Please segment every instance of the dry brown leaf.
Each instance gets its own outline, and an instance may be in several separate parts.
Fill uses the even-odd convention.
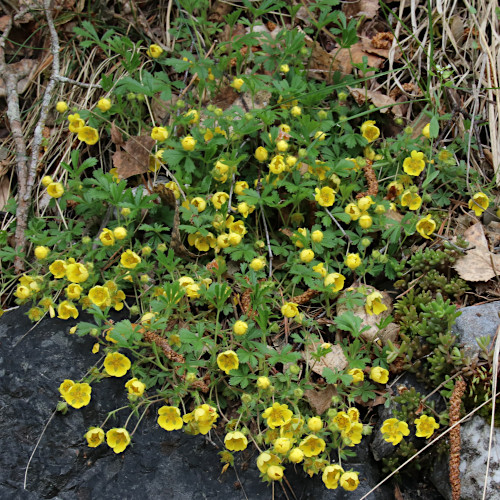
[[[0,180],[0,211],[4,208],[8,201],[10,196],[10,182],[8,176],[4,175],[6,176],[1,177]]]
[[[317,415],[321,415],[331,407],[332,401],[332,397],[337,394],[334,384],[329,384],[322,390],[315,390],[309,389],[304,391],[305,398],[307,399],[310,405]]]
[[[312,357],[312,353],[315,353],[321,345],[321,341],[315,344],[308,346],[303,353],[303,357],[312,370],[317,374],[322,376],[324,368],[329,368],[333,370],[342,370],[346,367],[348,363],[341,346],[335,344],[331,346],[331,352],[330,352],[317,361]]]
[[[111,127],[111,139],[114,144],[118,146],[120,146],[124,144],[122,134],[118,127],[116,126],[114,122],[112,122]]]
[[[457,260],[453,267],[458,273],[461,278],[467,281],[477,282],[480,281],[487,281],[500,274],[500,255],[494,254],[489,250],[487,240],[484,231],[484,226],[480,223],[476,223],[465,231],[464,237],[474,248],[467,251],[466,255]]]
[[[223,21],[225,16],[230,13],[234,6],[229,3],[217,0],[212,4],[210,9],[208,18],[210,22],[218,23]]]
[[[155,142],[149,135],[132,137],[123,145],[123,151],[116,151],[113,155],[113,165],[117,170],[117,174],[120,179],[125,179],[135,175],[147,172],[149,167],[149,158],[151,150]]]
[[[350,1],[343,4],[342,9],[348,19],[355,17],[363,17],[366,19],[373,19],[376,15],[378,11],[379,7],[379,0],[360,0],[354,2]]]
[[[10,71],[14,73],[18,77],[17,86],[17,91],[19,95],[23,94],[27,88],[35,74],[36,73],[38,61],[33,59],[23,59],[16,63],[11,64],[7,65]],[[4,79],[0,78],[0,97],[4,97],[6,94]]]
[[[384,63],[389,54],[389,50],[385,49],[379,49],[372,47],[370,39],[364,38],[349,48],[333,49],[329,54],[318,42],[314,42],[310,37],[306,35],[305,40],[307,46],[312,48],[312,52],[310,61],[311,74],[314,78],[328,81],[331,77],[332,72],[339,71],[343,74],[350,74],[353,69],[352,64],[362,63],[365,56],[368,61],[368,66],[376,68],[380,68]],[[396,54],[395,60],[399,59],[399,54]]]
[[[353,88],[348,86],[350,93],[354,98],[357,104],[361,106],[368,100],[378,108],[382,108],[378,111],[382,113],[386,113],[390,111],[396,116],[400,117],[403,115],[402,110],[400,105],[396,104],[396,101],[390,97],[378,91],[366,90]]]
[[[4,32],[12,16],[6,15],[0,17],[0,31],[3,32]]]
[[[365,305],[348,307],[339,300],[337,303],[337,308],[336,312],[337,316],[341,315],[346,312],[351,312],[362,320],[361,329],[369,327],[361,333],[361,337],[368,341],[372,341],[378,338],[385,344],[389,340],[394,341],[398,335],[399,329],[394,324],[390,324],[385,328],[380,331],[376,325],[389,316],[393,309],[392,300],[387,292],[380,292],[382,295],[382,303],[387,306],[387,310],[377,315],[373,314],[371,315],[366,312]],[[354,285],[349,288],[349,291],[358,291],[362,293],[366,296],[370,293],[380,291],[373,287],[365,286],[356,286]],[[348,291],[341,293],[341,297],[345,295]]]

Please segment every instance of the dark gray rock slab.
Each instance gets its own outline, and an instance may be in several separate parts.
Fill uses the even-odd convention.
[[[497,301],[489,303],[461,308],[460,310],[462,314],[456,319],[456,323],[452,328],[452,333],[456,335],[458,343],[463,344],[465,352],[472,357],[480,352],[476,339],[489,335],[492,340],[500,323],[500,301]]]
[[[223,449],[221,438],[212,432],[212,439],[217,448],[202,436],[190,436],[178,431],[168,433],[156,424],[156,408],[146,415],[125,452],[117,455],[106,444],[94,449],[87,447],[83,435],[89,427],[101,423],[109,411],[125,404],[124,380],[110,378],[93,385],[91,404],[79,410],[72,409],[65,415],[55,412],[59,397],[58,386],[65,378],[80,379],[100,356],[90,353],[94,342],[91,337],[81,338],[68,333],[74,322],[46,318],[35,328],[24,314],[27,309],[20,308],[7,312],[0,320],[0,500],[36,500],[40,499],[85,500],[171,499],[176,500],[221,499],[227,500],[252,499],[271,499],[272,488],[261,481],[255,464],[256,452],[243,452],[237,460],[236,471],[231,468],[224,474],[217,452]],[[361,484],[353,494],[342,490],[327,490],[319,477],[309,478],[299,469],[287,468],[286,477],[294,493],[287,487],[287,497],[280,486],[275,484],[274,498],[328,500],[359,499],[381,480],[379,466],[371,459],[368,449],[359,448],[359,456],[344,466],[359,471]],[[392,487],[385,485],[368,497],[372,500],[393,499]],[[123,425],[126,413],[110,424],[116,427]],[[39,443],[26,474],[26,467],[39,439]]]

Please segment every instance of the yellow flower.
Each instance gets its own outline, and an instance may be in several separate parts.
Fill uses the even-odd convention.
[[[280,71],[284,73],[288,73],[290,70],[289,65],[287,64],[284,64],[280,65]]]
[[[416,225],[416,229],[421,236],[429,240],[436,227],[436,222],[432,219],[430,214],[429,214],[418,221]]]
[[[332,420],[332,423],[341,431],[348,431],[350,428],[352,423],[351,420],[346,412],[342,411],[339,411]]]
[[[318,230],[316,230],[311,233],[311,237],[312,241],[316,243],[320,243],[323,239],[324,235],[322,231]]]
[[[325,132],[321,131],[317,131],[314,136],[314,139],[317,139],[319,141],[324,141],[326,139],[326,135]]]
[[[330,292],[334,293],[339,291],[343,289],[345,281],[345,277],[339,273],[331,273],[326,276],[324,280],[324,286],[328,288]]]
[[[62,393],[63,397],[69,405],[77,409],[78,409],[89,404],[91,397],[91,386],[86,383],[77,383],[70,386],[68,390]]]
[[[19,299],[24,300],[30,297],[31,293],[31,289],[26,286],[21,285],[17,287],[15,294]]]
[[[362,135],[369,143],[374,142],[380,135],[380,129],[374,124],[377,123],[373,120],[367,120],[360,127]]]
[[[66,278],[73,283],[82,283],[87,280],[89,276],[89,272],[87,268],[82,264],[75,262],[66,266]]]
[[[243,195],[245,190],[249,188],[249,186],[247,182],[245,181],[239,181],[237,182],[236,182],[234,187],[234,191],[236,195]]]
[[[281,463],[281,461],[278,456],[275,455],[268,452],[262,452],[257,459],[257,466],[259,470],[262,474],[266,474],[269,468],[269,467],[277,465]]]
[[[79,129],[84,127],[85,126],[85,122],[84,120],[80,118],[79,114],[76,113],[72,115],[68,115],[68,121],[70,122],[69,129],[72,133],[78,133]]]
[[[382,303],[383,295],[379,292],[376,291],[369,294],[366,299],[365,308],[366,312],[370,315],[377,315],[387,310],[387,306]]]
[[[254,213],[252,212],[256,209],[255,208],[254,206],[250,206],[245,202],[243,202],[238,204],[237,209],[240,214],[245,218],[247,218],[249,214]]]
[[[184,415],[183,420],[186,423],[195,422],[196,426],[193,430],[195,430],[195,433],[207,434],[212,428],[218,417],[218,415],[213,407],[212,407],[207,404],[203,404],[198,407],[192,412],[188,414]]]
[[[312,250],[308,249],[305,249],[300,252],[300,260],[305,263],[307,263],[311,262],[314,258],[314,253]]]
[[[347,414],[349,418],[352,423],[355,423],[359,421],[360,413],[358,409],[354,407],[352,407],[348,409]]]
[[[106,438],[108,446],[111,447],[116,454],[123,452],[128,445],[131,441],[130,435],[126,429],[122,428],[114,428],[109,430],[106,434]]]
[[[203,198],[199,197],[196,197],[192,199],[190,203],[191,204],[197,209],[198,213],[199,213],[203,212],[206,208],[206,202]]]
[[[277,453],[282,454],[286,454],[290,450],[293,443],[292,439],[288,438],[284,438],[283,437],[276,439],[274,442],[274,449]]]
[[[352,270],[354,270],[361,265],[362,262],[360,257],[358,253],[352,254],[353,253],[346,255],[345,263],[348,268]]]
[[[268,151],[263,147],[258,147],[255,151],[254,155],[256,159],[260,162],[264,162],[265,161],[268,159]]]
[[[159,45],[155,44],[151,44],[148,49],[147,52],[147,54],[149,57],[156,58],[160,57],[163,52],[163,50]]]
[[[276,465],[272,465],[270,466],[269,466],[266,473],[268,478],[273,481],[278,481],[282,479],[284,474],[284,467],[282,466]]]
[[[393,444],[396,445],[401,442],[404,436],[408,436],[410,432],[407,423],[399,420],[395,418],[391,418],[384,421],[381,430],[384,436],[384,440]]]
[[[131,361],[125,356],[117,352],[107,354],[107,355],[104,361],[104,368],[107,374],[111,376],[120,377],[124,376],[131,367]]]
[[[373,224],[373,220],[371,216],[367,214],[362,214],[364,215],[361,215],[358,221],[359,224],[361,228],[365,229],[369,229],[372,225]]]
[[[106,112],[111,108],[112,104],[111,105],[111,100],[107,98],[101,98],[98,102],[97,106],[102,112]]]
[[[128,269],[134,269],[141,261],[141,257],[134,252],[130,249],[129,249],[122,253],[120,262],[122,266]]]
[[[325,485],[329,489],[337,489],[339,482],[341,476],[344,472],[343,468],[337,464],[326,466],[323,472],[322,479]]]
[[[198,122],[200,118],[200,116],[197,110],[195,109],[189,109],[184,115],[184,117],[189,118],[190,118],[189,124],[194,124]]]
[[[302,110],[299,106],[293,106],[290,111],[290,113],[293,117],[297,117],[301,116]]]
[[[110,295],[108,288],[99,285],[89,289],[88,296],[91,302],[99,307],[105,306],[109,306],[111,304]]]
[[[78,139],[83,142],[89,145],[93,145],[97,143],[99,139],[98,131],[94,128],[89,126],[85,126],[78,129]]]
[[[272,429],[285,425],[291,421],[293,415],[292,411],[288,409],[288,405],[275,402],[272,406],[267,408],[262,414],[262,417],[266,419],[268,427]]]
[[[168,431],[172,431],[181,429],[183,425],[183,421],[181,417],[179,408],[172,406],[162,406],[158,411],[158,417],[157,421],[160,426],[164,429]]]
[[[161,142],[166,140],[169,136],[169,134],[166,128],[164,127],[154,127],[151,132],[151,137],[153,140]]]
[[[75,385],[74,381],[69,379],[65,379],[60,385],[59,387],[59,391],[62,397],[65,398],[71,388],[71,387]]]
[[[299,463],[304,459],[304,455],[303,451],[299,448],[296,447],[291,450],[288,456],[288,460],[293,463]]]
[[[245,83],[243,79],[234,77],[233,81],[230,86],[233,87],[236,91],[240,92],[242,87],[244,84]]]
[[[84,437],[86,438],[88,445],[88,446],[93,448],[97,447],[104,442],[105,434],[103,430],[101,428],[97,427],[91,427]]]
[[[353,377],[352,384],[356,384],[363,381],[364,379],[364,373],[361,369],[357,368],[353,368],[355,369],[349,369],[347,373]]]
[[[287,167],[291,168],[296,164],[298,160],[297,157],[293,156],[287,156],[286,161],[286,163]]]
[[[223,204],[224,204],[229,200],[229,196],[227,193],[223,192],[216,192],[211,199],[212,203],[217,210],[221,209]]]
[[[401,196],[401,204],[403,207],[407,206],[411,210],[418,210],[422,203],[422,198],[416,193],[410,190],[406,190]]]
[[[194,246],[200,251],[206,252],[211,248],[215,247],[217,241],[213,234],[209,232],[206,236],[202,236],[200,232],[196,232],[196,233],[188,235],[188,243],[193,246]]]
[[[326,265],[322,262],[312,267],[313,271],[317,273],[323,278],[325,278],[327,275],[327,270],[324,266]]]
[[[349,429],[342,431],[342,436],[345,442],[348,446],[352,447],[361,442],[362,438],[363,424],[359,422],[352,422],[352,423]]]
[[[94,354],[98,353],[100,349],[100,345],[99,343],[95,343],[92,348],[92,353]]]
[[[468,203],[469,209],[472,209],[477,217],[478,217],[488,208],[489,204],[489,200],[487,196],[481,192],[477,192],[479,193],[474,194],[472,198]]]
[[[298,315],[299,314],[298,305],[292,302],[287,302],[282,306],[281,311],[284,316],[288,318],[292,318]]]
[[[192,136],[188,135],[181,140],[181,144],[184,150],[187,151],[193,151],[195,148],[197,142]]]
[[[53,180],[51,176],[47,175],[42,178],[41,181],[42,186],[46,187],[53,182]]]
[[[264,390],[265,390],[270,387],[271,383],[268,377],[260,376],[262,377],[258,377],[257,382],[256,384],[259,389]]]
[[[286,152],[288,149],[288,143],[284,140],[280,140],[276,143],[276,147],[279,152]]]
[[[349,215],[352,221],[354,221],[358,220],[361,215],[361,211],[355,203],[350,203],[345,207],[344,212]]]
[[[370,379],[376,382],[381,384],[385,384],[388,382],[389,374],[388,370],[379,366],[375,367],[372,367],[370,371]]]
[[[439,429],[439,424],[435,421],[434,417],[430,417],[426,415],[422,415],[421,417],[415,420],[416,430],[417,430],[416,435],[418,437],[430,438],[433,434],[435,429]]]
[[[428,123],[423,127],[422,131],[422,135],[428,139],[430,139],[430,123]]]
[[[284,161],[284,157],[281,155],[277,155],[272,158],[272,159],[269,165],[269,168],[271,172],[277,175],[278,175],[285,171],[286,166]]]
[[[340,485],[344,490],[349,491],[355,491],[359,484],[358,473],[354,472],[350,471],[352,472],[344,472],[340,478]]]
[[[37,246],[34,251],[35,255],[35,256],[38,260],[42,260],[46,258],[49,254],[50,253],[50,249],[48,247],[44,246]]]
[[[231,451],[241,451],[247,448],[248,442],[247,438],[243,433],[238,431],[233,431],[235,432],[230,432],[225,436],[224,443],[227,449]]]
[[[78,316],[78,312],[77,308],[70,302],[68,301],[64,301],[59,304],[58,309],[58,318],[65,320],[69,319],[71,317],[75,320]]]
[[[255,271],[257,272],[261,270],[265,267],[266,263],[265,258],[261,257],[260,257],[253,259],[250,263],[250,268]]]
[[[328,187],[318,188],[314,189],[316,193],[315,198],[319,205],[325,207],[329,207],[333,205],[335,201],[335,194],[332,188]]]
[[[62,101],[58,101],[56,105],[56,109],[59,113],[63,113],[67,111],[68,110],[68,106],[66,102]]]
[[[418,176],[422,172],[425,167],[424,153],[413,150],[410,157],[405,158],[403,162],[403,170],[409,175],[414,176]]]
[[[309,435],[301,441],[299,447],[303,452],[305,456],[309,458],[318,455],[324,451],[326,444],[324,440],[314,435]]]
[[[357,206],[361,212],[365,212],[371,208],[369,207],[375,203],[371,197],[372,196],[364,196],[357,201]]]
[[[115,239],[113,231],[107,228],[104,228],[99,236],[99,238],[101,242],[104,246],[111,246],[115,244]]]
[[[116,227],[113,231],[113,235],[116,240],[122,240],[126,238],[127,234],[127,232],[126,228],[119,226],[121,227]]]
[[[233,328],[233,332],[237,335],[243,335],[247,332],[248,328],[248,324],[243,321],[239,320],[234,323]]]
[[[219,368],[227,374],[232,370],[238,369],[239,365],[239,360],[237,355],[233,350],[228,350],[221,353],[217,356],[217,364]]]
[[[58,182],[51,182],[47,187],[47,193],[53,198],[60,198],[64,193],[64,188],[62,184]]]
[[[146,385],[135,377],[131,379],[125,384],[125,387],[130,395],[138,396],[142,396],[146,388]]]
[[[307,425],[309,429],[313,432],[319,432],[323,427],[323,423],[321,419],[322,418],[315,416],[317,417],[312,417],[308,419]]]

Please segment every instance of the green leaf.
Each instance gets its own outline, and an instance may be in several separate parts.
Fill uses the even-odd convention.
[[[429,132],[430,138],[437,138],[439,134],[439,124],[438,120],[436,116],[431,117]]]

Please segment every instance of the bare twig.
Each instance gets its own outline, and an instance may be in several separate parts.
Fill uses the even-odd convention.
[[[263,209],[261,209],[261,215],[263,222],[265,232],[269,257],[269,278],[271,278],[272,274],[272,267],[273,255],[270,243],[270,239],[268,230],[267,223]]]
[[[325,207],[324,208],[325,210],[332,220],[337,226],[349,243],[352,243],[349,237],[346,233],[342,227],[330,211]]]
[[[26,143],[22,133],[19,103],[19,96],[17,92],[17,78],[10,70],[5,63],[3,44],[6,36],[4,32],[0,49],[0,70],[5,76],[9,120],[16,145],[17,158],[18,196],[18,205],[16,215],[17,226],[15,235],[16,249],[24,251],[26,247],[26,238],[25,234],[27,226],[29,208],[31,204],[33,188],[37,169],[40,149],[43,138],[43,131],[54,89],[56,85],[60,67],[59,58],[60,47],[57,32],[55,28],[50,9],[50,0],[44,0],[44,11],[49,29],[52,57],[52,72],[43,97],[38,121],[34,131],[29,168],[27,162]],[[24,263],[20,256],[16,256],[14,264],[16,273],[21,273],[24,269]]]
[[[76,80],[72,79],[59,75],[55,75],[55,79],[59,82],[64,83],[70,83],[70,84],[84,88],[91,89],[93,88],[98,89],[102,89],[102,86],[99,84],[95,84],[80,82]]]

